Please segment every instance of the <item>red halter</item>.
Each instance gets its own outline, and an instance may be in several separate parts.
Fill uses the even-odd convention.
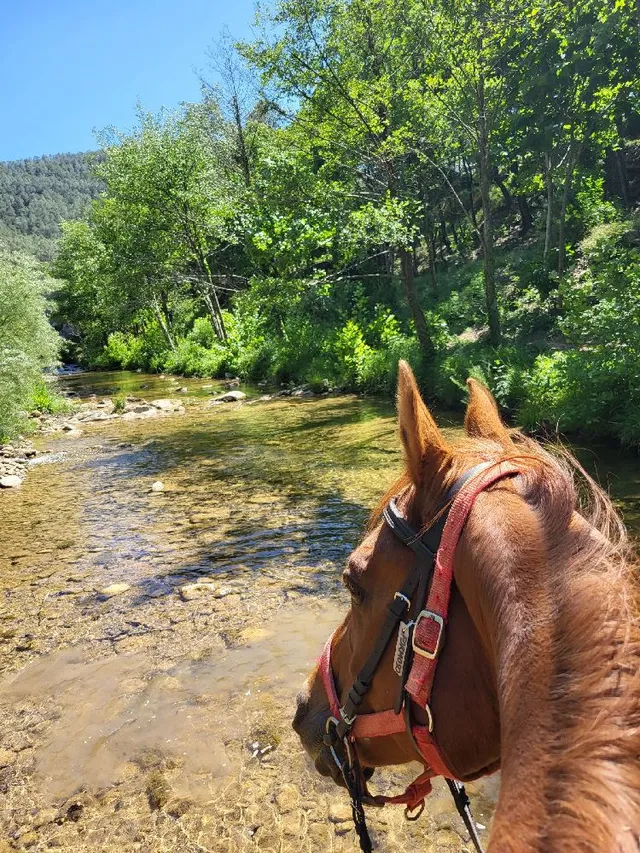
[[[476,497],[497,481],[518,473],[518,468],[508,462],[484,464],[460,489],[454,499],[445,524],[436,557],[434,573],[424,608],[417,617],[413,632],[413,661],[405,686],[406,692],[415,703],[427,710],[428,726],[411,725],[409,717],[390,709],[380,712],[357,715],[348,733],[349,740],[354,745],[358,739],[386,736],[406,732],[408,725],[424,765],[424,772],[413,781],[402,794],[395,796],[376,796],[376,803],[405,804],[409,813],[424,805],[424,800],[431,790],[431,779],[437,776],[455,779],[441,755],[433,734],[433,719],[429,705],[439,656],[443,642],[453,578],[453,564],[456,547]],[[332,634],[325,646],[318,665],[333,717],[341,719],[340,704],[331,667]]]

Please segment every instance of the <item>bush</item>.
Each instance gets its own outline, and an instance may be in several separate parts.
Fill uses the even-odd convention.
[[[33,389],[29,403],[29,409],[32,411],[38,411],[51,414],[55,414],[69,411],[71,407],[67,399],[56,391],[51,382],[40,378],[36,383]]]
[[[631,444],[640,444],[640,382],[638,378],[640,353],[640,222],[635,220],[597,225],[581,243],[582,259],[576,270],[559,288],[565,314],[559,325],[574,348],[538,357],[525,383],[526,400],[521,409],[521,417],[527,427],[543,422],[563,431],[574,431],[595,435],[611,435]]]
[[[19,255],[13,255],[0,249],[0,441],[6,440],[15,434],[25,423],[25,416],[40,388],[42,369],[56,362],[60,339],[48,322],[46,294],[54,289],[55,282],[45,274],[35,260]]]
[[[187,339],[179,342],[175,350],[168,353],[164,361],[164,369],[169,372],[176,373],[186,376],[209,377],[215,377],[223,374],[228,364],[229,358],[226,348],[220,344],[215,344],[211,348],[207,348],[193,340]]]
[[[438,360],[432,385],[436,397],[447,406],[459,407],[467,394],[466,381],[469,377],[476,378],[489,387],[501,407],[512,412],[521,404],[525,394],[525,380],[531,357],[525,349],[512,346],[502,346],[494,349],[476,344],[459,344]]]

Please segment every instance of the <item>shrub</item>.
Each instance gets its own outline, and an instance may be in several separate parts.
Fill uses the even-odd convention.
[[[68,400],[54,389],[52,382],[41,378],[36,382],[32,391],[28,409],[52,414],[60,413],[69,411],[71,407]]]
[[[175,350],[168,353],[165,358],[164,363],[165,370],[186,376],[209,377],[219,376],[224,372],[229,360],[228,353],[225,347],[219,343],[208,348],[188,338],[179,342]]]
[[[524,398],[526,372],[530,362],[530,357],[526,349],[509,346],[502,346],[494,349],[476,344],[459,344],[439,359],[434,372],[433,387],[436,397],[447,406],[456,407],[460,405],[466,395],[466,380],[470,377],[476,378],[489,387],[501,407],[511,411],[515,410]]]

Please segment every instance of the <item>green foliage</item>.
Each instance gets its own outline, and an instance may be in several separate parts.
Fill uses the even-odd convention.
[[[105,188],[81,222],[66,222],[53,270],[63,283],[57,294],[56,323],[72,323],[87,363],[210,376],[234,372],[247,379],[392,394],[398,357],[415,363],[427,390],[449,405],[461,405],[469,374],[489,384],[500,404],[532,424],[541,420],[636,441],[640,326],[637,225],[620,221],[640,198],[635,173],[639,68],[636,10],[631,0],[586,0],[582,4],[455,0],[362,3],[351,0],[279,0],[263,13],[256,40],[239,48],[247,71],[270,97],[253,103],[235,83],[242,59],[228,52],[222,64],[229,90],[218,93],[206,85],[202,101],[154,116],[141,110],[133,132],[106,131],[97,173]],[[626,395],[614,419],[610,408],[619,394]]]
[[[41,377],[35,384],[32,390],[30,399],[27,404],[29,411],[37,411],[50,414],[57,414],[70,411],[70,405],[68,400],[54,389],[51,382]]]
[[[38,263],[28,257],[9,254],[0,248],[0,441],[8,439],[24,426],[26,414],[35,400],[44,401],[41,383],[41,370],[56,363],[59,339],[48,322],[46,295],[55,287],[55,282],[49,278]]]
[[[594,435],[610,435],[632,444],[640,444],[640,387],[638,383],[638,365],[640,361],[640,224],[637,218],[628,221],[597,225],[581,243],[582,259],[573,276],[561,285],[564,313],[559,325],[574,348],[537,357],[526,384],[526,398],[520,416],[528,427],[542,421],[562,431],[579,431]]]
[[[485,346],[459,344],[441,358],[434,369],[433,379],[435,396],[446,405],[452,407],[459,407],[466,397],[466,379],[471,377],[483,382],[492,392],[501,407],[513,411],[523,399],[525,391],[525,383],[530,357],[526,349],[509,346],[502,346],[496,349]]]
[[[121,414],[125,412],[127,398],[126,394],[122,393],[114,396],[113,398],[114,408],[114,412],[117,414]]]

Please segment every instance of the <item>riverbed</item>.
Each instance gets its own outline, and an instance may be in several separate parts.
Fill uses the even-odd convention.
[[[290,728],[295,694],[349,602],[340,584],[341,568],[377,498],[402,468],[393,410],[388,403],[351,396],[260,400],[258,390],[241,403],[211,405],[219,384],[131,374],[82,374],[64,379],[66,389],[84,399],[127,393],[146,398],[179,398],[187,411],[150,419],[88,423],[72,435],[38,436],[35,444],[43,453],[20,489],[0,493],[0,853],[15,849],[83,851],[274,851],[357,851],[346,794],[316,774]],[[372,834],[379,850],[470,850],[466,833],[439,783],[419,823],[405,823],[401,808],[370,811]],[[640,465],[635,455],[584,447],[579,456],[610,487],[634,532],[640,530]],[[495,779],[470,786],[477,821],[487,827],[497,790]],[[377,785],[403,787],[415,768],[376,774]],[[442,414],[438,420],[453,434],[460,429],[458,416]]]

